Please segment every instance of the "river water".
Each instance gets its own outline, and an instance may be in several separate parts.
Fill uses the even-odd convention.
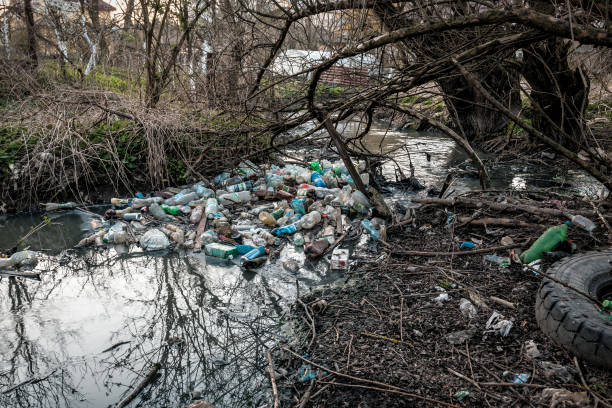
[[[278,259],[253,272],[247,272],[232,263],[191,253],[143,253],[137,246],[79,250],[71,249],[81,238],[90,234],[101,222],[99,218],[79,211],[50,214],[50,224],[27,240],[26,245],[42,253],[36,269],[41,275],[41,281],[0,277],[0,407],[112,407],[145,377],[155,363],[161,363],[160,377],[140,394],[131,406],[162,407],[182,407],[188,404],[194,392],[218,407],[260,406],[267,401],[268,383],[263,371],[266,365],[264,349],[289,332],[283,330],[288,306],[295,301],[297,283],[302,292],[314,286],[337,281],[343,277],[340,272],[330,271],[326,260],[313,265],[291,244],[285,246]],[[373,151],[391,151],[406,144],[415,168],[415,176],[426,186],[439,186],[450,169],[466,169],[466,158],[448,138],[438,134],[407,132],[390,132],[381,125],[372,129],[364,144]],[[558,175],[529,166],[499,164],[491,169],[493,188],[512,188],[551,187],[555,177],[563,176],[574,190],[587,194],[596,194],[601,187],[589,177],[578,172]],[[0,249],[12,248],[18,239],[42,221],[39,215],[0,218]],[[453,186],[456,193],[479,188],[477,177],[462,175]],[[409,174],[406,150],[392,154],[405,174]],[[286,271],[280,264],[289,258],[303,265],[296,274]],[[415,193],[393,188],[390,199],[404,201]],[[394,179],[394,164],[386,163],[382,172],[390,179]],[[354,125],[350,125],[344,132],[355,132]],[[104,208],[90,208],[95,212],[103,212]]]

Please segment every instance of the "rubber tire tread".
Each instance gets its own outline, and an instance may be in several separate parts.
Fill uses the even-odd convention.
[[[542,331],[554,341],[572,352],[581,359],[588,361],[597,366],[612,370],[612,319],[607,321],[594,303],[570,289],[549,279],[544,278],[540,286],[536,297],[535,312],[537,322]],[[567,258],[553,265],[549,270],[547,274],[580,290],[595,296],[602,281],[608,284],[612,279],[612,250],[591,252]]]

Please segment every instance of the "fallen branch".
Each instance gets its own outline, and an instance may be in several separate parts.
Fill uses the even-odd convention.
[[[155,363],[145,378],[136,386],[134,390],[130,393],[117,404],[115,408],[124,408],[142,392],[150,383],[154,381],[158,372],[161,368],[161,364]]]
[[[506,203],[499,203],[491,201],[466,198],[464,197],[457,197],[453,199],[425,198],[420,199],[416,198],[411,200],[413,203],[438,205],[450,207],[457,205],[463,205],[468,207],[477,208],[488,207],[494,210],[503,211],[521,211],[539,215],[562,216],[564,217],[566,212],[558,209],[537,207],[530,205],[518,205]],[[572,213],[576,214],[592,216],[596,215],[595,212],[589,211],[572,211]]]
[[[207,220],[207,216],[205,212],[204,212],[196,230],[196,234],[194,246],[194,252],[200,252],[203,243],[201,237],[203,233],[206,228]]]
[[[379,335],[367,332],[360,332],[361,335],[372,338],[384,340],[391,342],[395,344],[401,344],[404,342],[403,341],[391,338],[384,336]]]
[[[268,362],[269,374],[273,393],[274,403],[274,408],[278,408],[279,404],[279,401],[277,387],[275,379],[274,368],[274,364],[269,350],[266,350],[266,357]]]
[[[473,219],[469,217],[458,217],[457,220],[462,223],[465,224],[481,225],[485,226],[492,225],[496,225],[510,227],[538,228],[546,228],[547,226],[536,224],[529,223],[519,220],[507,218],[493,218],[489,217],[477,219]]]
[[[442,252],[413,251],[394,250],[390,253],[393,255],[401,255],[424,256],[459,256],[479,254],[486,253],[491,253],[499,250],[510,249],[523,246],[527,244],[530,240],[521,243],[517,243],[509,245],[485,248],[480,249],[476,250],[464,251]]]
[[[514,304],[510,302],[500,298],[494,296],[490,296],[490,300],[504,306],[509,308],[514,309],[516,308]]]

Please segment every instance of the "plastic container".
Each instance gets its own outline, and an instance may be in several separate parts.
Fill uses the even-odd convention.
[[[142,215],[139,213],[126,213],[122,215],[122,218],[127,221],[139,221],[143,219]]]
[[[219,202],[223,205],[227,205],[240,204],[247,203],[251,201],[251,191],[241,191],[239,192],[227,193],[219,196]]]
[[[289,235],[293,234],[298,230],[298,226],[297,223],[293,223],[295,224],[290,224],[283,227],[276,228],[272,230],[272,234],[277,235],[275,236]]]
[[[127,198],[111,198],[110,201],[111,204],[118,205],[130,205],[132,200]]]
[[[280,219],[281,218],[285,215],[285,209],[283,208],[278,208],[270,213],[271,216],[276,220]]]
[[[217,243],[210,243],[205,245],[205,251],[206,255],[207,255],[219,258],[228,259],[232,259],[239,254],[235,247],[223,244]]]
[[[272,227],[276,225],[276,219],[269,213],[265,211],[263,211],[259,213],[258,217],[259,219],[264,225]]]
[[[362,228],[363,227],[372,237],[372,238],[378,241],[380,238],[380,234],[378,230],[374,227],[370,221],[370,220],[365,219],[361,221]]]
[[[237,175],[222,181],[218,184],[222,187],[229,186],[236,184],[242,183],[245,179],[243,176]]]
[[[194,224],[198,223],[201,219],[203,215],[205,209],[201,206],[196,206],[192,211],[189,218],[190,222],[190,223]]]
[[[311,170],[316,172],[323,173],[323,171],[318,161],[314,161],[310,163],[310,166]]]
[[[230,185],[225,188],[228,192],[237,192],[249,190],[253,187],[252,183],[249,181],[245,182],[239,183],[238,184]]]
[[[73,209],[77,207],[77,204],[73,202],[67,202],[65,203],[46,203],[45,206],[45,211],[49,212],[52,211],[60,210]]]
[[[204,232],[200,237],[203,244],[207,244],[215,241],[219,238],[215,231],[211,229]]]
[[[202,185],[198,185],[195,189],[196,194],[201,198],[204,199],[210,198],[215,196],[215,192],[212,190]]]
[[[220,184],[221,182],[230,178],[230,173],[224,172],[215,177],[214,180],[215,184]]]
[[[344,270],[348,269],[349,251],[348,249],[335,248],[330,259],[330,268],[334,270]]]
[[[281,185],[284,181],[284,177],[280,175],[274,174],[266,174],[265,180],[267,186],[273,187],[275,188]]]
[[[235,245],[236,251],[237,249],[238,254],[243,255],[247,254],[248,253],[254,249],[256,249],[256,247],[251,245]]]
[[[181,210],[177,207],[176,206],[172,206],[165,204],[161,204],[160,207],[162,210],[168,214],[176,216],[181,214]]]
[[[566,214],[566,215],[571,221],[571,223],[590,233],[592,233],[596,228],[597,227],[595,223],[594,223],[589,219],[583,216],[579,215],[572,215]]]
[[[150,204],[148,208],[148,211],[150,215],[157,219],[162,221],[169,220],[170,218],[168,214],[162,209],[160,205],[154,202],[155,203]]]
[[[123,244],[127,242],[127,232],[124,230],[125,226],[121,223],[117,223],[113,225],[103,237],[103,242],[107,244]]]
[[[321,220],[321,216],[320,212],[316,211],[312,211],[301,218],[300,221],[301,228],[308,230],[311,229],[318,224]]]
[[[301,233],[298,233],[294,235],[293,243],[297,246],[303,246],[305,242],[304,237]]]
[[[295,212],[296,214],[305,215],[306,212],[304,204],[305,204],[305,199],[297,198],[296,198],[291,201],[291,206]]]
[[[0,268],[5,268],[19,266],[35,266],[38,261],[37,254],[33,251],[25,250],[14,253],[10,258],[4,258],[0,259]]]
[[[214,214],[218,212],[218,202],[216,198],[208,198],[206,202],[205,208],[205,212],[206,216],[209,220],[214,218]]]
[[[154,203],[160,203],[164,200],[160,197],[151,197],[149,198],[137,198],[133,200],[132,201],[132,208],[137,209],[149,206]]]
[[[565,240],[567,236],[568,226],[567,224],[562,224],[548,229],[535,241],[529,249],[520,255],[520,260],[524,263],[530,263],[543,257],[543,252],[550,252],[557,245]]]
[[[264,246],[258,246],[247,253],[240,258],[241,265],[248,261],[257,258],[261,257],[266,255],[268,251],[266,249]]]

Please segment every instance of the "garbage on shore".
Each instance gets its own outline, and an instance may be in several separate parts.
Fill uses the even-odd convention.
[[[380,220],[370,221],[374,206],[362,192],[357,190],[348,170],[341,164],[323,160],[310,162],[310,168],[290,164],[283,167],[272,165],[262,169],[249,161],[244,161],[236,168],[218,175],[211,181],[201,181],[192,185],[155,192],[146,197],[140,192],[133,198],[111,198],[110,203],[114,206],[103,214],[107,221],[102,228],[79,242],[78,247],[109,244],[137,244],[147,251],[163,250],[171,247],[191,249],[197,252],[203,250],[209,256],[237,261],[245,267],[262,265],[272,249],[290,242],[297,247],[304,246],[304,252],[313,258],[318,258],[336,246],[350,228],[360,226],[375,240],[380,240]],[[338,250],[334,253],[332,268],[347,269],[349,260],[348,250]],[[45,208],[49,211],[77,208],[75,203],[48,203]],[[369,181],[365,173],[361,181]]]

